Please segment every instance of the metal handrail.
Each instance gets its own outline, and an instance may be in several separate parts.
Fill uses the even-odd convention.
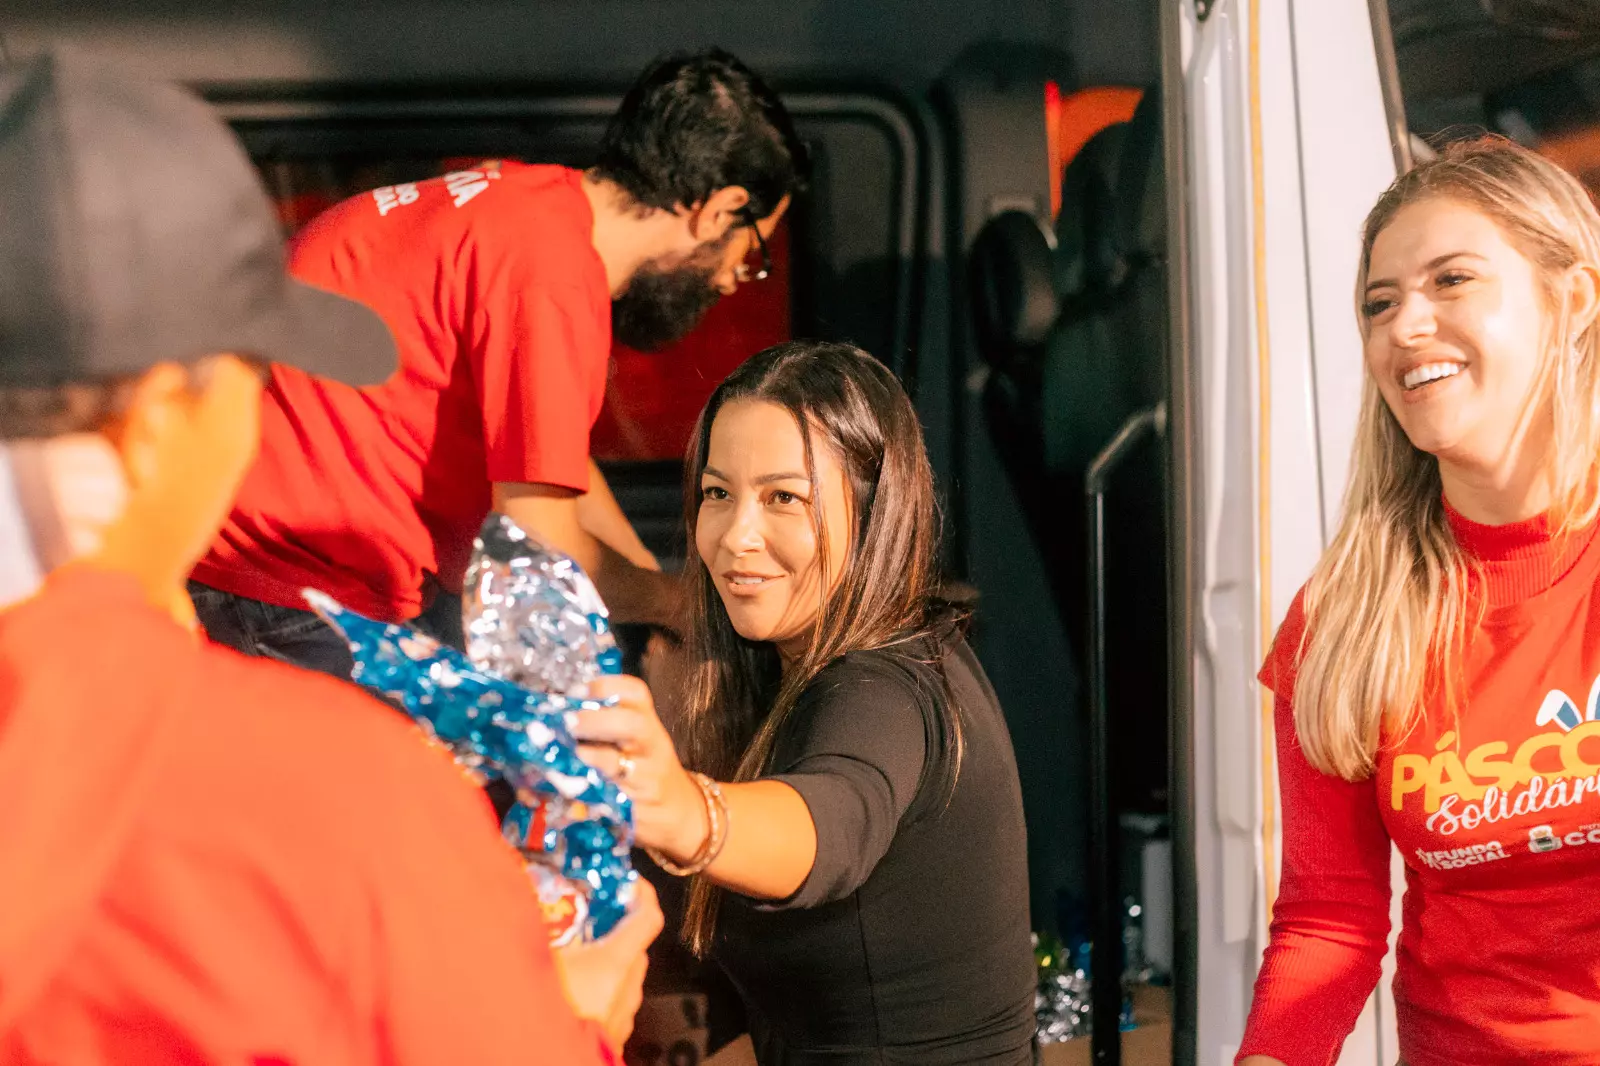
[[[1133,447],[1148,435],[1163,436],[1168,415],[1165,402],[1131,415],[1089,465],[1085,477],[1089,531],[1089,670],[1090,680],[1089,747],[1090,809],[1088,848],[1092,946],[1092,1057],[1096,1066],[1120,1066],[1123,955],[1116,815],[1111,801],[1109,719],[1106,679],[1106,562],[1104,510],[1106,481]]]

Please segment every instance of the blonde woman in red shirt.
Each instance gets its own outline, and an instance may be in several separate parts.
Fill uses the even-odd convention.
[[[1239,1061],[1246,1066],[1330,1064],[1378,980],[1388,932],[1390,842],[1404,855],[1407,885],[1393,981],[1401,1056],[1406,1066],[1600,1063],[1600,912],[1592,897],[1600,866],[1600,548],[1595,541],[1600,455],[1600,217],[1580,183],[1548,161],[1499,138],[1457,144],[1395,181],[1367,219],[1358,289],[1367,381],[1342,527],[1286,618],[1261,678],[1274,690],[1285,839],[1282,887]]]

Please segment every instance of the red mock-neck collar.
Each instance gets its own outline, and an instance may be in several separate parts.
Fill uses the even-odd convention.
[[[1548,590],[1570,570],[1594,538],[1596,525],[1559,535],[1552,532],[1547,514],[1525,520],[1501,525],[1486,525],[1468,519],[1453,508],[1446,499],[1444,506],[1447,518],[1458,543],[1480,565],[1490,607],[1507,606],[1527,600]]]

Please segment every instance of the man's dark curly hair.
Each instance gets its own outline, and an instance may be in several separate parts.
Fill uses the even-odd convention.
[[[654,62],[635,82],[606,129],[595,174],[620,186],[641,204],[669,210],[701,203],[719,189],[736,186],[746,189],[751,197],[745,212],[751,219],[767,218],[786,196],[803,188],[808,166],[807,153],[781,100],[759,77],[728,52],[716,48],[699,54],[673,56]]]

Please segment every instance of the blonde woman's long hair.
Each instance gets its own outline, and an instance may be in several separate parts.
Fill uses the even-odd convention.
[[[1340,530],[1312,573],[1305,595],[1306,626],[1293,691],[1296,729],[1303,752],[1317,769],[1353,781],[1371,776],[1383,736],[1402,736],[1419,722],[1430,690],[1459,713],[1459,673],[1465,635],[1476,620],[1471,595],[1473,565],[1460,548],[1446,519],[1437,459],[1413,446],[1367,373]],[[1544,281],[1547,320],[1534,403],[1552,422],[1550,527],[1556,536],[1588,526],[1600,508],[1594,471],[1600,454],[1600,361],[1594,325],[1573,337],[1568,303],[1556,293],[1555,282],[1579,263],[1600,264],[1600,215],[1581,183],[1549,161],[1503,138],[1487,137],[1447,145],[1437,156],[1396,179],[1366,219],[1356,293],[1364,338],[1369,328],[1361,311],[1375,240],[1406,205],[1441,198],[1478,210],[1494,221]]]

